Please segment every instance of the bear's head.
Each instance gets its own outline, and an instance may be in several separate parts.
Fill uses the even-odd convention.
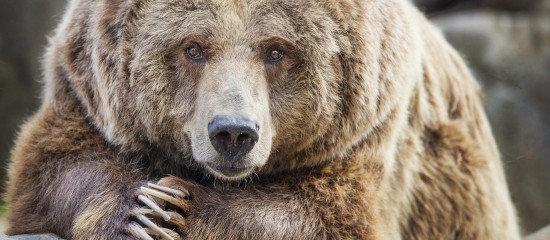
[[[371,139],[379,142],[379,135],[392,133],[389,122],[404,117],[412,87],[421,70],[416,35],[408,23],[403,1],[374,0],[370,1],[302,0],[296,1],[259,0],[213,1],[129,0],[74,0],[55,38],[49,57],[56,70],[49,76],[64,76],[86,111],[91,121],[104,135],[108,141],[123,151],[140,152],[153,148],[165,153],[165,163],[171,166],[197,166],[218,178],[228,180],[242,179],[254,172],[271,173],[315,165],[344,157],[353,147]],[[57,81],[50,85],[68,83]]]

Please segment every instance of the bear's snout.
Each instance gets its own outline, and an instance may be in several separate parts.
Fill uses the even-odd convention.
[[[244,156],[250,152],[254,147],[259,138],[259,126],[255,121],[245,117],[236,115],[217,115],[208,123],[208,132],[211,144],[218,153],[226,159],[232,161],[238,161],[244,158]]]

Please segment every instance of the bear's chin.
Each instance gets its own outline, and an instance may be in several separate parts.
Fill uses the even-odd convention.
[[[251,175],[254,171],[254,167],[227,167],[214,164],[205,164],[206,169],[217,178],[220,179],[228,181],[236,181],[241,180]]]

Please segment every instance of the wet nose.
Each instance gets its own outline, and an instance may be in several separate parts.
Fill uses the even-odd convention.
[[[208,131],[211,143],[218,153],[230,160],[239,160],[252,150],[259,137],[258,132],[259,128],[256,122],[245,117],[237,116],[217,115],[208,123]]]

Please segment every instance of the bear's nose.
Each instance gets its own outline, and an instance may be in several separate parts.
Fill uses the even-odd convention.
[[[237,116],[217,115],[208,123],[208,132],[211,143],[218,153],[230,160],[239,160],[252,150],[259,137],[258,135],[259,127],[256,122],[245,117]]]

